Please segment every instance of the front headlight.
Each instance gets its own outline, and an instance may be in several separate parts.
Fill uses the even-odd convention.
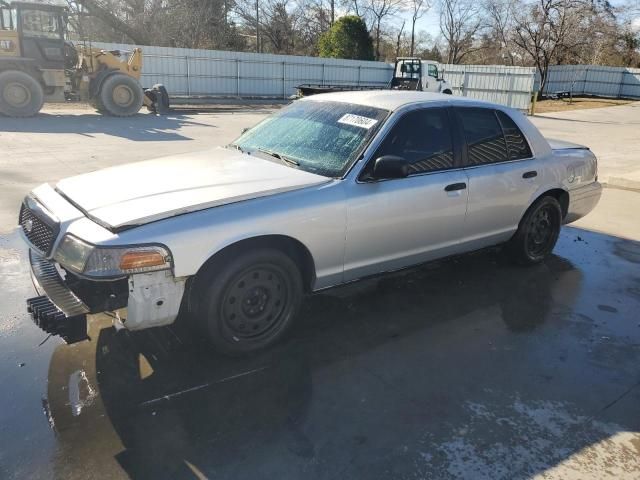
[[[141,245],[122,247],[100,247],[89,244],[71,235],[65,235],[55,253],[53,258],[66,268],[76,273],[93,277],[112,277],[135,273],[139,273],[162,270],[171,269],[171,257],[167,248],[157,245]]]

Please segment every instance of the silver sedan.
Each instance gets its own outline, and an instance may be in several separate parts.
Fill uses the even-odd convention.
[[[126,165],[62,180],[54,188],[46,184],[35,189],[25,200],[19,217],[24,236],[30,246],[34,275],[44,293],[29,302],[38,325],[52,333],[60,333],[70,342],[86,338],[86,314],[109,311],[126,327],[132,330],[170,324],[181,311],[222,351],[238,355],[268,346],[282,337],[295,318],[303,294],[374,275],[502,243],[515,261],[531,264],[543,261],[553,250],[562,224],[578,219],[593,209],[600,198],[596,158],[587,147],[547,140],[520,112],[498,105],[449,96],[417,92],[371,91],[317,95],[295,102],[249,130],[225,148]]]

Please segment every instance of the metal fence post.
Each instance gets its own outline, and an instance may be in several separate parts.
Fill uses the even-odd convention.
[[[467,96],[467,91],[468,77],[468,73],[465,69],[465,71],[463,71],[463,83],[461,87],[462,92],[462,96]]]
[[[515,84],[516,76],[515,72],[512,72],[510,76],[506,69],[505,70],[505,77],[508,78],[510,77],[508,90],[507,101],[507,105],[512,106],[513,100],[513,95],[515,88]]]
[[[619,88],[618,91],[617,98],[622,98],[623,91],[625,83],[624,80],[627,73],[627,69],[621,69],[620,76]]]
[[[321,76],[321,85],[324,85],[325,83],[325,65],[326,64],[322,63]]]
[[[357,78],[357,85],[360,86],[361,80],[361,67],[362,66],[358,65],[357,70],[358,73]]]
[[[282,87],[283,99],[286,99],[286,62],[282,62]]]
[[[187,55],[185,56],[186,70],[186,74],[187,92],[187,96],[191,96],[190,76],[189,56]]]
[[[583,95],[586,94],[587,80],[589,70],[588,66],[585,66],[585,68],[584,73],[585,71],[583,86],[582,92],[581,92]]]
[[[236,95],[239,99],[241,97],[240,90],[240,64],[241,60],[240,59],[236,59]]]

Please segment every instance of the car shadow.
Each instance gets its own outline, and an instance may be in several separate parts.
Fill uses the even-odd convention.
[[[54,467],[56,478],[71,478],[75,472],[103,468],[96,452],[112,453],[129,478],[389,478],[417,471],[438,479],[451,463],[475,455],[487,462],[511,462],[503,456],[483,458],[493,444],[513,450],[513,469],[518,469],[517,456],[529,450],[523,473],[508,478],[528,477],[557,464],[611,434],[591,429],[574,436],[573,432],[585,426],[568,422],[567,432],[542,428],[521,412],[526,404],[539,409],[539,403],[566,397],[577,405],[579,419],[591,407],[579,403],[580,391],[586,391],[602,377],[605,384],[610,378],[585,360],[584,338],[599,320],[585,314],[581,302],[598,292],[603,303],[607,297],[597,284],[585,282],[609,267],[622,278],[624,268],[632,271],[640,243],[576,229],[565,229],[557,253],[541,265],[525,268],[512,265],[498,249],[487,250],[312,295],[304,303],[298,322],[285,343],[247,358],[231,358],[217,355],[181,321],[170,327],[137,332],[117,331],[106,317],[97,318],[90,333],[93,341],[56,348],[50,363],[45,410],[61,444]],[[460,459],[450,456],[457,432],[476,428],[478,437],[465,437],[477,450]],[[608,365],[614,377],[626,367],[613,357]],[[606,254],[607,265],[598,262],[586,251]],[[637,351],[624,361],[637,364]],[[493,405],[495,412],[482,411],[479,406]],[[639,428],[631,417],[627,429]],[[498,478],[490,473],[476,478]]]
[[[136,141],[181,141],[193,139],[178,132],[180,129],[187,126],[199,126],[211,128],[217,128],[215,126],[195,121],[190,116],[178,113],[164,116],[159,116],[148,114],[138,114],[132,117],[120,118],[104,116],[97,113],[75,114],[63,114],[41,113],[35,117],[23,119],[0,117],[0,131],[13,132],[68,134],[76,134],[89,137],[100,134],[124,138]]]

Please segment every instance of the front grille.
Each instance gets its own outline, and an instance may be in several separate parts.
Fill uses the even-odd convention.
[[[30,251],[29,256],[34,282],[37,290],[42,289],[44,292],[60,311],[69,316],[84,314],[89,312],[88,308],[80,298],[66,285],[52,262],[47,260],[35,252]]]
[[[49,255],[58,232],[58,223],[52,219],[48,218],[41,212],[36,212],[34,200],[27,198],[23,203],[20,210],[19,219],[19,223],[25,235],[31,244],[38,250],[45,255]]]

